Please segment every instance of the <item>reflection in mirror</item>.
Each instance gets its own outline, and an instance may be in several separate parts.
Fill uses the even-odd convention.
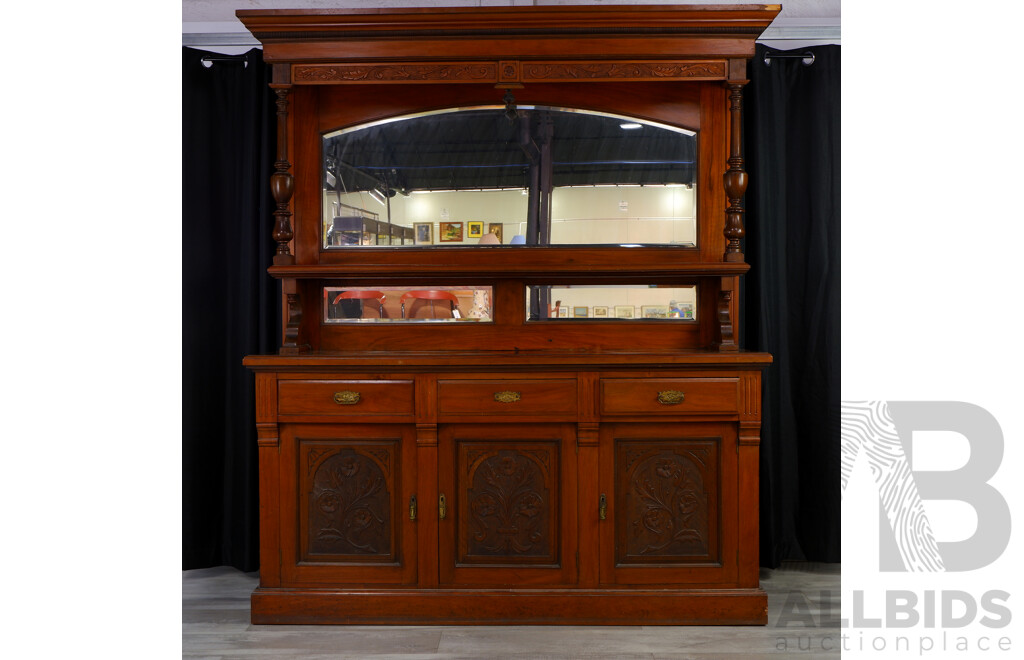
[[[696,134],[688,130],[606,114],[537,106],[522,106],[512,121],[499,106],[420,114],[332,132],[323,136],[323,248],[330,250],[356,246],[457,245],[601,245],[644,244],[692,246],[696,244]]]
[[[528,288],[526,305],[528,320],[624,320],[640,319],[653,320],[692,321],[697,317],[696,286],[636,285],[600,286],[567,286],[537,286]]]
[[[385,287],[353,287],[325,286],[323,290],[323,322],[328,324],[347,323],[416,322],[487,322],[492,320],[492,291],[490,286],[453,287],[449,286]]]

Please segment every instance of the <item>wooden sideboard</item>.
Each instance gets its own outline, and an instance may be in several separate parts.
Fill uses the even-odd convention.
[[[238,16],[263,44],[278,100],[278,157],[271,185],[277,203],[273,276],[282,280],[283,337],[279,354],[245,358],[255,377],[260,479],[260,584],[252,596],[253,623],[765,624],[767,598],[758,581],[758,451],[761,417],[761,375],[772,356],[741,350],[737,339],[739,278],[745,273],[741,196],[747,184],[740,147],[741,92],[754,41],[779,11],[779,5],[532,7],[309,11],[238,11]],[[539,203],[505,228],[525,227],[526,243],[404,245],[369,235],[346,247],[328,219],[374,194],[381,206],[361,217],[385,215],[402,236],[413,234],[412,210],[416,185],[402,167],[354,166],[357,138],[338,147],[334,137],[402,118],[503,105],[528,161],[522,195]],[[598,181],[623,174],[638,162],[642,177],[695,206],[673,223],[692,227],[692,238],[646,240],[631,244],[558,238],[552,228],[551,195],[560,180],[594,187],[570,199],[589,201],[598,196]],[[605,160],[544,155],[551,124],[565,134],[568,120],[580,112],[678,133],[693,144],[693,158],[661,159],[670,175],[634,155]],[[569,317],[562,301],[596,291],[625,301],[692,294],[690,302],[661,305],[577,305]],[[423,319],[396,303],[422,288],[451,300]],[[467,133],[490,117],[452,114]],[[619,211],[638,203],[623,183]],[[590,218],[591,238],[613,221]],[[581,149],[593,130],[589,123],[573,145]],[[622,220],[653,227],[663,218]],[[477,181],[492,163],[474,168]],[[424,156],[419,167],[440,169]]]

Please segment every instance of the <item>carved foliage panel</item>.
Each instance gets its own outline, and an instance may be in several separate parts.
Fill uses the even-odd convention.
[[[459,498],[457,529],[458,539],[458,564],[514,565],[519,564],[555,564],[558,556],[558,445],[552,442],[508,441],[459,441],[457,453],[456,487]]]
[[[645,440],[617,440],[615,461],[616,487],[615,517],[616,559],[617,565],[714,561],[718,558],[719,540],[718,512],[719,508],[719,466],[718,443],[715,439]]]
[[[389,440],[377,441],[347,442],[301,442],[299,459],[300,509],[301,559],[313,561],[395,562],[398,530],[395,509],[398,479],[398,442]]]

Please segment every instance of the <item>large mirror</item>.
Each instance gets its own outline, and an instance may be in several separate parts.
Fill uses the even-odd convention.
[[[465,108],[408,116],[332,132],[323,136],[323,246],[325,250],[375,246],[534,245],[672,245],[692,247],[696,244],[696,134],[692,131],[619,116],[562,108],[523,106],[513,109],[498,106]]]

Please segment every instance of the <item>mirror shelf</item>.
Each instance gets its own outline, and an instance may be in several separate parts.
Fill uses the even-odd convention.
[[[404,277],[444,274],[464,277],[485,273],[489,278],[533,280],[555,273],[578,280],[634,277],[644,280],[652,278],[714,278],[741,275],[749,271],[749,265],[742,262],[702,262],[694,248],[653,247],[636,250],[604,247],[586,248],[535,247],[524,249],[513,246],[485,246],[439,250],[411,248],[400,250],[376,250],[331,254],[338,259],[329,263],[271,266],[267,272],[275,278],[318,279],[373,277],[394,277],[399,274]],[[643,259],[625,259],[623,255],[642,253]]]

